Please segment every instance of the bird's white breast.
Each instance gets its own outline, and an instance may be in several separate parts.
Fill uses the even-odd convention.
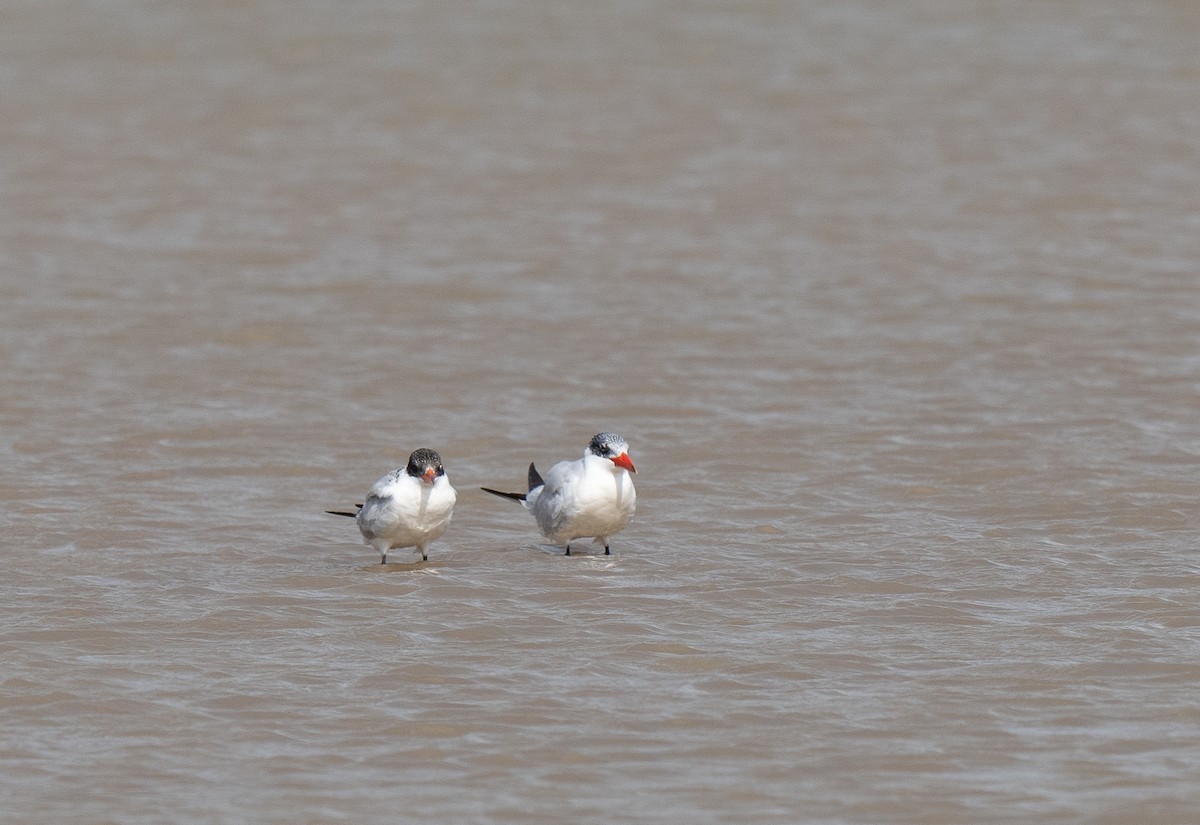
[[[578,461],[557,463],[547,475],[544,486],[530,506],[544,535],[556,542],[567,542],[580,537],[611,536],[626,527],[635,512],[636,496],[631,477],[625,469],[615,468],[609,460],[589,456]]]
[[[412,546],[437,537],[447,528],[456,498],[455,492],[444,475],[432,485],[424,484],[419,480],[402,473],[385,476],[373,486],[358,517],[360,530],[368,541],[386,539],[392,547]]]

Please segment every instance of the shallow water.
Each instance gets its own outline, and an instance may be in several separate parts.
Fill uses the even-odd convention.
[[[1200,13],[1190,4],[728,3],[513,3],[489,3],[10,4],[0,11],[0,353],[0,521],[3,533],[0,807],[11,822],[460,822],[1191,823],[1200,781],[1200,565],[1197,561],[1200,368],[1200,215],[1196,209]],[[626,435],[636,462],[639,512],[608,558],[543,548],[528,514],[477,489],[520,486],[528,463],[573,458],[604,428]],[[437,448],[460,495],[453,525],[424,563],[379,565],[350,522],[321,512],[351,504],[418,445]]]

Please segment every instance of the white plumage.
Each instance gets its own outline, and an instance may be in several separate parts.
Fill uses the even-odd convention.
[[[609,538],[624,529],[633,517],[636,506],[636,494],[630,473],[637,473],[628,454],[628,443],[616,433],[600,433],[594,437],[580,460],[559,462],[541,479],[532,463],[529,472],[529,491],[524,494],[503,492],[483,487],[487,492],[521,502],[533,515],[542,534],[553,543],[566,548],[566,555],[570,555],[570,545],[575,539],[591,537],[609,553]]]
[[[397,469],[378,480],[372,487],[357,513],[336,512],[337,515],[355,516],[364,541],[381,553],[381,563],[386,563],[389,550],[412,548],[427,561],[429,545],[443,534],[449,525],[456,500],[456,492],[446,476],[440,457],[435,451],[423,448],[413,452],[406,467]]]

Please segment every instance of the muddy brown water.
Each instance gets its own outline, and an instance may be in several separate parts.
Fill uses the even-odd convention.
[[[0,804],[7,822],[1194,823],[1200,794],[1200,522],[1196,509],[1200,455],[1200,149],[1200,13],[1194,3],[722,2],[250,3],[10,3],[0,10],[0,498],[4,573],[0,580]],[[540,544],[529,515],[477,488],[520,486],[528,463],[573,458],[604,428],[626,435],[637,467],[638,515],[605,556],[561,557]],[[418,445],[437,448],[460,495],[453,524],[423,564],[380,564],[349,523],[321,511],[351,504]]]

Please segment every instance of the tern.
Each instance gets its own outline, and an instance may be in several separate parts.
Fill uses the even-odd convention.
[[[594,435],[580,460],[560,462],[551,467],[544,480],[531,462],[528,473],[528,493],[509,493],[483,487],[486,492],[522,503],[534,515],[541,533],[557,546],[566,546],[566,556],[571,556],[571,543],[579,538],[594,537],[594,543],[604,545],[605,555],[610,555],[609,538],[627,526],[635,512],[636,495],[630,474],[637,472],[628,454],[628,444],[622,436],[609,431]]]
[[[381,553],[381,563],[386,564],[389,550],[412,547],[426,562],[428,546],[443,534],[449,525],[457,495],[445,473],[440,455],[432,449],[422,448],[412,452],[406,467],[396,469],[379,479],[370,489],[364,503],[359,505],[356,512],[325,511],[330,514],[355,517],[365,543],[372,546]]]

